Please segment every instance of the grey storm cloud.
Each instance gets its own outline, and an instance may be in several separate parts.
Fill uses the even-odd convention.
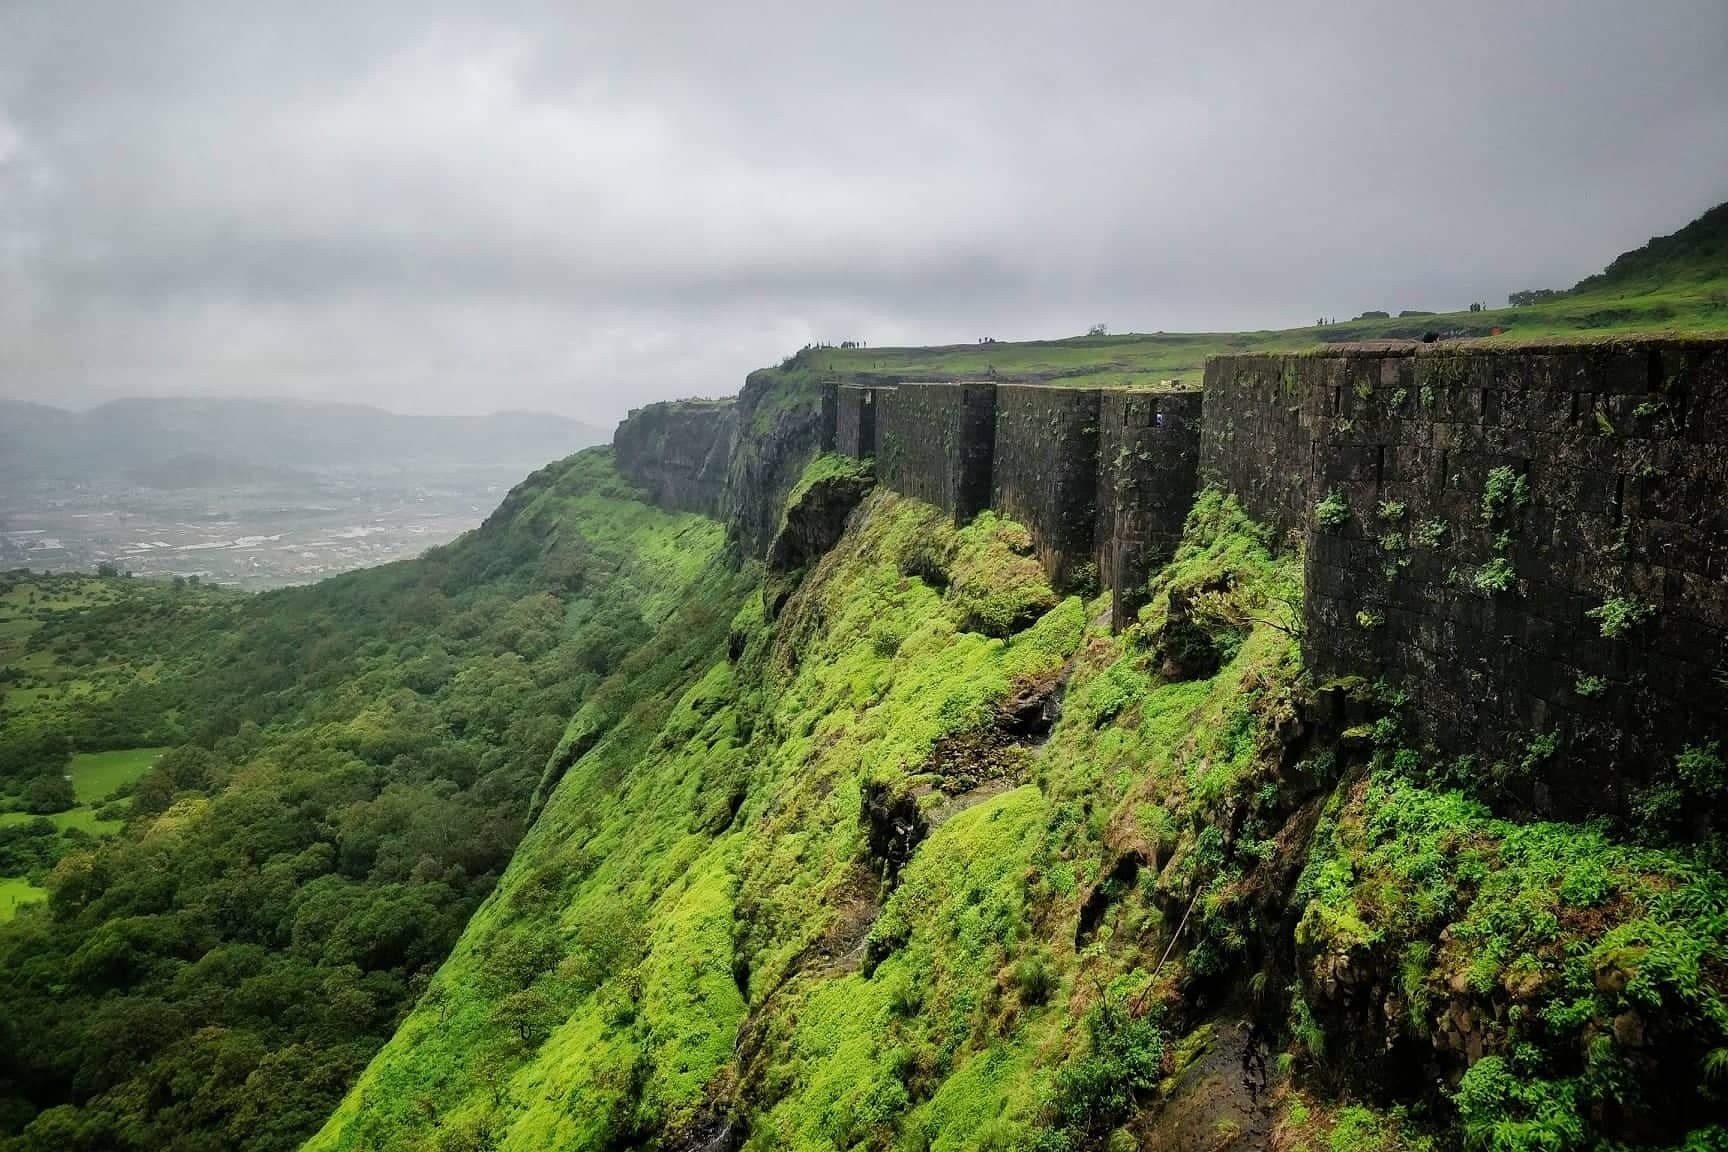
[[[1527,286],[1564,285],[1728,196],[1728,7],[1719,0],[1364,3],[775,4],[86,2],[0,4],[0,394],[73,405],[129,394],[285,395],[365,400],[400,410],[550,409],[602,420],[648,398],[733,391],[745,372],[817,338],[900,343],[1068,335],[1095,321],[1140,331],[1280,326],[1372,307],[1456,307]]]

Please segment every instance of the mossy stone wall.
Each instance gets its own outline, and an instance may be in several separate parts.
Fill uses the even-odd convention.
[[[988,382],[952,382],[881,387],[874,390],[877,472],[879,480],[888,487],[941,507],[958,522],[966,522],[989,505],[995,425],[996,385]]]
[[[1684,748],[1723,738],[1728,700],[1728,341],[1655,340],[1610,346],[1349,351],[1320,355],[1221,358],[1208,364],[1202,473],[1237,494],[1253,516],[1306,537],[1305,659],[1318,676],[1359,675],[1408,692],[1418,736],[1450,751],[1472,751],[1500,764],[1497,774],[1541,812],[1569,816],[1600,812],[1627,815],[1640,788],[1667,771]]]
[[[1112,620],[1118,630],[1132,620],[1145,600],[1147,584],[1152,574],[1169,560],[1178,545],[1195,493],[1203,400],[1198,392],[1153,392],[1141,390],[1105,390],[1099,393],[1097,511],[1095,522],[1095,558],[1101,580],[1113,591]]]
[[[883,485],[942,507],[962,522],[988,506],[1025,525],[1044,571],[1058,588],[1083,588],[1096,582],[1113,590],[1113,618],[1118,629],[1130,621],[1143,601],[1149,575],[1173,553],[1194,497],[1199,454],[1201,398],[1194,392],[1070,388],[1031,384],[906,382],[895,385],[842,384],[839,389],[837,443],[842,454],[877,456],[877,476]]]
[[[1272,528],[1281,541],[1291,529],[1305,529],[1309,507],[1315,500],[1310,490],[1315,419],[1325,406],[1308,401],[1307,384],[1296,369],[1301,360],[1271,355],[1211,357],[1205,367],[1201,434],[1200,484],[1217,486],[1234,494],[1251,516]]]
[[[1093,545],[1097,531],[1098,433],[1099,391],[1006,383],[998,387],[991,507],[1028,527],[1038,557],[1053,585],[1060,590],[1097,583]]]
[[[875,417],[876,411],[874,387],[851,384],[843,384],[838,387],[836,447],[841,454],[861,459],[875,455]]]

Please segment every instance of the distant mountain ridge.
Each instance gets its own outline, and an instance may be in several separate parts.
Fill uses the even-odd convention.
[[[316,474],[295,469],[256,464],[231,457],[197,452],[190,452],[130,468],[125,478],[139,487],[167,491],[204,488],[271,485],[304,487],[319,482]]]
[[[416,472],[500,471],[519,474],[608,439],[606,431],[567,417],[543,413],[503,412],[480,416],[404,415],[362,405],[243,399],[129,399],[110,401],[82,413],[36,404],[0,400],[0,475],[45,480],[160,476],[164,471],[185,473],[175,462],[198,461],[201,471],[229,483],[247,474],[262,475],[286,470],[364,475]]]

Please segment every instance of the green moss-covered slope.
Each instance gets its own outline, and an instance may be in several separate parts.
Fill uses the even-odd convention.
[[[1720,842],[1676,842],[1688,798],[1728,787],[1721,747],[1691,746],[1638,801],[1640,841],[1608,827],[1518,823],[1494,808],[1497,781],[1466,755],[1437,765],[1405,745],[1401,700],[1370,683],[1314,683],[1300,664],[1301,566],[1219,493],[1204,493],[1135,625],[1113,636],[1104,603],[1056,595],[1020,526],[987,512],[967,526],[874,485],[868,468],[824,456],[835,379],[962,377],[1138,384],[1196,377],[1206,354],[1438,333],[1512,341],[1728,329],[1720,210],[1565,293],[1519,293],[1517,308],[1371,319],[1282,332],[1132,336],[920,349],[811,348],[751,377],[699,453],[635,444],[638,490],[597,450],[533,474],[477,532],[418,561],[251,599],[187,588],[141,596],[102,582],[0,585],[0,656],[13,665],[0,732],[0,807],[70,815],[79,792],[62,771],[69,750],[169,748],[87,813],[109,840],[14,810],[0,831],[1,897],[20,906],[0,936],[0,1149],[342,1149],[865,1149],[1421,1150],[1723,1149],[1728,1143],[1728,896]],[[650,505],[713,510],[719,522]]]
[[[567,770],[507,874],[421,1006],[312,1147],[408,1146],[443,1130],[506,1146],[603,1147],[607,1142],[723,1124],[731,1095],[752,1072],[739,1047],[753,1008],[791,1004],[813,969],[860,969],[882,882],[861,815],[867,790],[904,797],[935,781],[929,756],[940,740],[989,726],[999,699],[1058,670],[1085,627],[1080,602],[1056,603],[1032,559],[1012,550],[1024,533],[989,517],[958,533],[932,509],[884,493],[872,499],[861,528],[821,562],[773,625],[753,584],[714,589],[713,604],[736,608],[728,628],[661,638],[663,660],[702,659],[676,703],[623,717]],[[949,597],[902,570],[914,556],[965,570],[956,585],[986,595],[981,569],[997,569],[1020,602],[991,608],[1037,620],[1007,641],[958,630],[972,603],[964,591]],[[492,978],[506,955],[529,957],[503,981]],[[1024,773],[1019,760],[1002,755],[1002,774]],[[930,792],[921,803],[935,811],[941,794]]]
[[[631,709],[575,718],[540,820],[420,1003],[309,1149],[444,1148],[1074,1149],[1096,1147],[1579,1149],[1608,1138],[1633,1146],[1715,1147],[1725,1045],[1722,881],[1701,848],[1623,845],[1594,827],[1512,825],[1434,778],[1400,748],[1396,706],[1363,685],[1306,683],[1298,656],[1299,569],[1219,495],[1205,494],[1137,626],[1112,637],[1099,604],[1053,595],[1016,525],[988,514],[960,530],[919,502],[878,491],[769,618],[754,572],[704,577],[705,616],[664,631],[634,659],[666,689]]]

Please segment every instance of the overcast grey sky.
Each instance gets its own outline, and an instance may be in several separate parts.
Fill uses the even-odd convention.
[[[0,0],[0,395],[78,406],[119,395],[241,394],[365,400],[402,411],[554,410],[603,421],[648,398],[733,392],[746,372],[815,339],[915,343],[1071,335],[1100,320],[1121,331],[1285,326],[1374,307],[1455,307],[1527,286],[1567,285],[1655,233],[1670,232],[1728,195],[1728,4],[1723,0],[1109,3],[532,3]]]

